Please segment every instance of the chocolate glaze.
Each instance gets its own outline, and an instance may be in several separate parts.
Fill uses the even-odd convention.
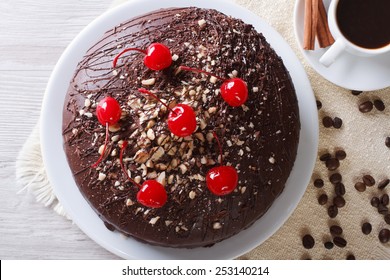
[[[70,85],[64,106],[63,121],[64,148],[76,182],[82,194],[105,223],[125,234],[150,244],[173,247],[188,247],[209,246],[233,235],[248,227],[263,215],[282,191],[295,161],[300,127],[297,100],[291,79],[281,60],[263,37],[252,26],[213,10],[193,8],[174,8],[152,12],[147,15],[132,19],[108,31],[95,45],[90,48],[79,65]],[[137,91],[142,86],[142,81],[155,78],[155,84],[145,87],[154,91],[169,104],[186,102],[195,109],[199,126],[194,135],[184,138],[173,137],[168,130],[166,123],[168,112],[161,104]],[[169,200],[162,208],[150,209],[139,204],[136,200],[137,187],[126,179],[119,165],[120,140],[129,140],[129,146],[124,153],[125,163],[133,178],[143,180],[165,175],[165,184]],[[182,65],[208,70],[219,76],[226,77],[233,72],[248,83],[249,97],[244,106],[236,108],[228,106],[219,95],[220,80],[213,84],[208,77],[197,73],[183,72],[177,73],[177,66]],[[218,165],[219,150],[216,141],[209,135],[215,130],[223,144],[224,164],[235,166],[239,173],[239,185],[234,192],[226,196],[217,197],[208,190],[204,179],[208,170]],[[97,169],[89,167],[99,158],[98,149],[104,142],[105,128],[97,122],[94,109],[98,101],[108,94],[118,100],[124,113],[117,129],[110,133],[111,139],[106,156]],[[168,70],[160,71],[151,71],[144,66],[142,53],[126,53],[119,61],[116,69],[112,69],[112,60],[123,48],[134,47],[145,49],[151,42],[159,42],[167,45],[176,59]]]

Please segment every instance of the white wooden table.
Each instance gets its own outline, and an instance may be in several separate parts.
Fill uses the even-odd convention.
[[[111,4],[112,0],[68,0],[64,1],[48,0],[0,0],[0,259],[113,259],[117,257],[99,246],[84,234],[76,225],[39,204],[35,202],[35,198],[24,192],[17,195],[18,190],[15,183],[15,160],[19,151],[38,120],[44,91],[49,77],[56,62],[65,48],[83,27],[107,9]]]

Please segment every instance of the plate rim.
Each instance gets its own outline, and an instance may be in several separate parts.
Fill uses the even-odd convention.
[[[278,41],[277,46],[269,41],[265,34],[266,39],[274,49],[280,49],[278,55],[282,57],[285,65],[293,80],[296,89],[304,89],[305,93],[297,94],[299,104],[301,125],[300,140],[297,157],[290,178],[296,169],[304,169],[300,166],[296,166],[297,160],[302,154],[302,140],[310,144],[305,147],[306,153],[308,148],[310,156],[304,157],[307,163],[304,168],[306,174],[304,179],[305,183],[296,196],[293,205],[285,209],[284,218],[279,220],[277,225],[272,229],[266,229],[264,236],[256,246],[240,243],[240,237],[246,238],[252,228],[262,220],[266,219],[276,202],[286,193],[286,188],[262,218],[258,220],[249,228],[226,240],[235,246],[239,246],[241,250],[227,252],[220,248],[226,241],[222,241],[209,248],[199,248],[191,249],[190,254],[187,254],[189,249],[178,249],[155,246],[141,243],[132,239],[137,245],[150,247],[155,254],[154,256],[143,255],[142,259],[170,259],[187,258],[192,259],[229,258],[235,258],[253,249],[262,243],[281,228],[301,200],[311,177],[317,155],[319,130],[317,109],[315,105],[315,98],[307,75],[302,65],[291,48],[282,36],[258,16],[246,9],[230,1],[218,0],[211,1],[205,0],[189,1],[191,0],[182,0],[179,6],[175,0],[167,0],[162,3],[155,1],[147,2],[155,4],[160,3],[164,7],[178,6],[183,7],[194,6],[208,8],[220,8],[219,11],[242,19],[247,23],[253,24],[257,30],[260,25],[263,29],[259,32],[266,33],[272,33],[272,41]],[[62,79],[67,81],[67,86],[75,69],[74,62],[67,60],[73,55],[76,62],[85,54],[81,51],[76,55],[74,49],[85,40],[93,42],[97,37],[95,30],[99,29],[102,33],[112,27],[112,18],[116,17],[115,21],[119,23],[123,21],[118,15],[123,15],[123,10],[131,10],[136,12],[144,9],[147,4],[140,0],[132,0],[105,12],[85,27],[68,46],[58,61],[49,79],[44,96],[41,115],[41,145],[43,159],[49,180],[57,197],[71,218],[83,232],[101,246],[114,254],[124,258],[140,258],[125,249],[113,247],[110,241],[114,234],[119,238],[120,233],[114,233],[106,230],[97,234],[93,233],[90,224],[80,221],[93,213],[102,225],[96,227],[101,229],[103,224],[97,214],[92,209],[82,209],[86,211],[77,212],[67,199],[63,189],[59,188],[59,183],[64,184],[58,176],[62,172],[68,175],[70,171],[67,162],[64,170],[56,170],[54,160],[66,158],[62,148],[62,111],[55,113],[52,102],[56,100],[63,106],[63,102],[58,101],[54,94],[59,92],[57,88],[60,74]],[[303,118],[301,103],[305,102],[310,118]],[[52,131],[58,131],[55,135],[58,141],[59,132],[61,139],[61,144],[52,141],[53,137]],[[82,196],[71,175],[72,182],[69,184],[77,188],[78,196]],[[310,133],[304,136],[305,129],[310,128]],[[67,75],[62,75],[64,70],[68,68]],[[67,90],[66,86],[63,93],[63,101]],[[54,126],[55,122],[60,124],[59,128]],[[88,202],[82,197],[85,206]],[[237,15],[242,13],[246,18]],[[218,253],[211,254],[210,250]],[[58,150],[60,144],[62,152]],[[130,15],[126,18],[134,17]]]

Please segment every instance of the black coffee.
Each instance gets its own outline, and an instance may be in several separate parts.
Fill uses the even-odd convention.
[[[340,0],[337,7],[336,16],[339,28],[346,38],[353,43],[361,47],[369,49],[375,49],[383,47],[390,44],[390,0]]]

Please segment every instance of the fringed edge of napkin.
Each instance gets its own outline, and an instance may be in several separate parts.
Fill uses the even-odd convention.
[[[42,204],[46,207],[52,208],[56,213],[69,219],[70,219],[65,210],[58,200],[53,190],[46,173],[41,152],[40,137],[40,126],[38,122],[24,144],[16,160],[16,183],[18,188],[21,188],[16,194],[20,194],[26,191],[33,194],[38,202]]]

